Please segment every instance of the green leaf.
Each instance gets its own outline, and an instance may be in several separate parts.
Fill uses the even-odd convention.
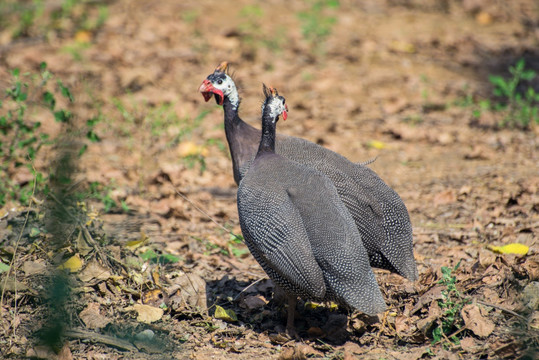
[[[90,141],[96,143],[94,142],[99,142],[100,140],[99,136],[92,130],[88,131],[86,136]]]
[[[38,228],[34,227],[32,227],[29,235],[31,237],[35,237],[39,236],[41,232]]]
[[[503,77],[500,76],[490,75],[489,80],[493,85],[497,87],[499,95],[496,96],[508,96],[510,95],[509,86],[508,84]]]
[[[521,71],[524,69],[525,63],[525,62],[524,58],[522,58],[518,60],[516,64],[514,69],[520,72]]]
[[[234,255],[236,257],[241,257],[249,252],[248,248],[241,248],[234,246],[230,246],[230,248],[233,256]]]
[[[480,109],[483,110],[489,110],[491,106],[491,104],[489,100],[481,100],[479,103]]]
[[[40,65],[40,69],[41,71],[45,71],[47,67],[47,63],[45,62],[41,62]]]
[[[534,79],[536,75],[536,73],[535,71],[530,69],[531,70],[526,70],[522,72],[521,77],[521,79],[525,80],[530,81]]]
[[[328,7],[333,8],[338,8],[339,6],[340,5],[338,0],[327,0],[327,3]]]
[[[120,204],[122,209],[124,212],[128,212],[130,211],[129,207],[125,201],[123,199]]]
[[[86,124],[88,127],[92,127],[96,125],[100,120],[100,118],[98,117],[94,117],[90,119],[89,118],[86,122]]]
[[[55,97],[54,96],[51,92],[47,91],[43,93],[43,100],[50,110],[54,110],[56,103]]]
[[[149,249],[143,253],[140,254],[140,256],[144,261],[148,261],[153,260],[158,258],[158,255],[151,249]]]
[[[2,273],[7,271],[11,268],[10,267],[9,265],[4,263],[0,261],[0,273]]]
[[[180,261],[180,258],[174,255],[170,254],[164,254],[159,257],[159,263],[162,264],[167,264],[176,263]]]
[[[88,147],[87,144],[84,144],[79,151],[78,154],[79,157],[83,155],[86,151]]]
[[[58,122],[67,123],[71,117],[72,116],[70,112],[62,109],[63,110],[61,110],[54,112],[55,120]]]
[[[20,92],[16,99],[17,101],[21,101],[21,102],[26,100],[28,95],[26,92]]]
[[[62,95],[70,100],[70,102],[74,102],[74,98],[72,94],[69,89],[65,86],[63,84],[60,79],[59,81],[58,79],[57,83],[61,91]]]

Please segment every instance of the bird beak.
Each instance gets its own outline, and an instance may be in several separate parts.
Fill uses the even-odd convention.
[[[224,96],[222,92],[218,89],[216,89],[208,79],[205,79],[202,83],[199,88],[199,92],[201,92],[206,102],[213,96],[211,95],[215,95],[217,103],[222,106],[224,101]]]

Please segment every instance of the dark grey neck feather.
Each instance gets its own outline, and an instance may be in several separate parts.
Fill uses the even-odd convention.
[[[228,96],[225,96],[223,103],[224,114],[225,118],[225,129],[231,125],[237,125],[244,121],[238,116],[238,111],[240,103],[236,105],[232,104],[232,103]]]
[[[276,127],[277,119],[270,116],[268,107],[266,107],[266,111],[264,111],[262,119],[262,132],[260,144],[258,149],[257,156],[263,152],[267,152],[274,153],[275,151],[275,147]]]
[[[234,181],[239,185],[240,177],[240,169],[245,163],[253,159],[255,152],[260,141],[260,131],[245,122],[240,118],[238,113],[239,103],[238,106],[234,106],[228,97],[225,97],[223,102],[225,134],[229,145],[233,166]]]

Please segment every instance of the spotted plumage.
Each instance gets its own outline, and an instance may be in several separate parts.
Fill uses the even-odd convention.
[[[360,235],[351,216],[340,199],[336,188],[326,176],[316,170],[297,163],[275,153],[275,127],[279,112],[285,111],[284,99],[275,93],[267,94],[262,120],[262,136],[256,156],[238,188],[237,201],[241,228],[248,248],[267,274],[291,296],[320,301],[332,301],[369,314],[379,313],[385,309],[385,303],[369,263],[367,252],[362,244]]]
[[[300,138],[277,134],[276,153],[309,167],[324,174],[331,180],[344,204],[352,216],[371,260],[370,265],[394,271],[411,280],[417,279],[417,270],[413,254],[412,227],[407,209],[398,194],[392,189],[373,171],[365,165],[353,163],[344,157],[323,147]],[[224,62],[205,80],[199,89],[207,101],[214,94],[216,101],[224,106],[225,131],[231,154],[235,181],[239,184],[243,176],[247,173],[256,153],[261,131],[242,121],[238,113],[240,99],[232,78],[226,72],[227,66]]]

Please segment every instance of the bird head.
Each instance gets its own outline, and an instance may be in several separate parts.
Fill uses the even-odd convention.
[[[223,105],[224,100],[225,96],[237,93],[236,87],[234,82],[228,74],[228,62],[222,62],[215,70],[215,71],[206,78],[202,83],[199,88],[199,92],[201,92],[206,102],[214,95],[216,100],[217,104]]]
[[[263,83],[263,91],[265,96],[265,100],[262,106],[262,112],[268,110],[271,117],[277,119],[281,115],[282,115],[284,122],[287,118],[288,114],[288,107],[285,103],[285,98],[279,95],[276,88],[268,87]]]

